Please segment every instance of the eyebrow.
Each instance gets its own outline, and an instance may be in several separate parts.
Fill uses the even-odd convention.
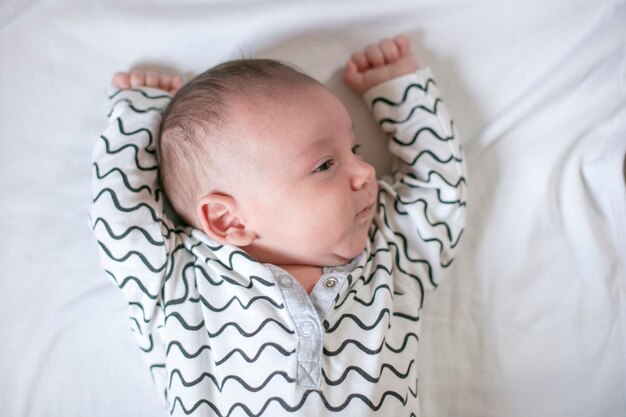
[[[296,158],[300,158],[310,152],[313,151],[320,146],[326,144],[324,143],[333,142],[336,140],[334,138],[324,137],[319,139],[318,139],[306,146],[306,148],[301,152],[300,152]],[[354,133],[354,121],[350,126],[350,133]]]
[[[326,137],[324,138],[318,139],[306,146],[304,150],[297,155],[296,159],[302,158],[304,156],[322,146],[327,143],[331,142],[334,140],[331,138]]]
[[[306,146],[306,148],[295,157],[298,159],[315,150],[325,144],[330,142],[334,142],[336,139],[328,137],[325,137],[318,139]],[[355,125],[353,121],[350,127],[350,132],[353,133]]]

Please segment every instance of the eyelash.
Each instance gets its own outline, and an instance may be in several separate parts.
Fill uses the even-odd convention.
[[[335,163],[334,159],[328,159],[317,167],[314,171],[315,172],[324,172],[328,170],[333,167]],[[351,150],[354,155],[358,155],[361,147],[362,146],[357,144],[353,146]]]

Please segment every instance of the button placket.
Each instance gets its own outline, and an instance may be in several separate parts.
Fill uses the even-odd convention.
[[[347,273],[336,268],[325,270],[326,271],[310,295],[311,300],[317,312],[320,321],[324,321],[326,315],[332,306],[347,277]]]
[[[290,275],[280,268],[273,265],[267,265],[273,274],[275,281],[282,295],[286,309],[293,322],[298,340],[296,351],[297,360],[296,381],[297,385],[306,388],[320,389],[321,383],[322,338],[324,333],[318,315],[312,302],[302,286]]]
[[[306,337],[312,335],[315,330],[315,327],[311,321],[306,320],[299,325],[299,330],[301,335]]]
[[[277,280],[279,286],[285,288],[290,288],[293,286],[294,282],[293,278],[287,275],[280,275]]]
[[[324,285],[325,287],[330,289],[335,287],[336,286],[338,282],[336,278],[333,276],[330,277],[325,279],[324,281]]]

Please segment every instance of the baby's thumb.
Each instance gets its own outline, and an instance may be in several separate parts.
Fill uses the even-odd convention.
[[[350,87],[359,92],[362,92],[363,75],[359,72],[357,67],[355,63],[351,60],[349,60],[346,65],[344,72],[344,80]]]

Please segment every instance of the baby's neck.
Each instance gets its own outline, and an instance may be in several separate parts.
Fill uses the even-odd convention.
[[[322,268],[317,266],[301,265],[276,265],[278,266],[286,271],[294,277],[302,286],[308,294],[310,294],[322,275]]]

